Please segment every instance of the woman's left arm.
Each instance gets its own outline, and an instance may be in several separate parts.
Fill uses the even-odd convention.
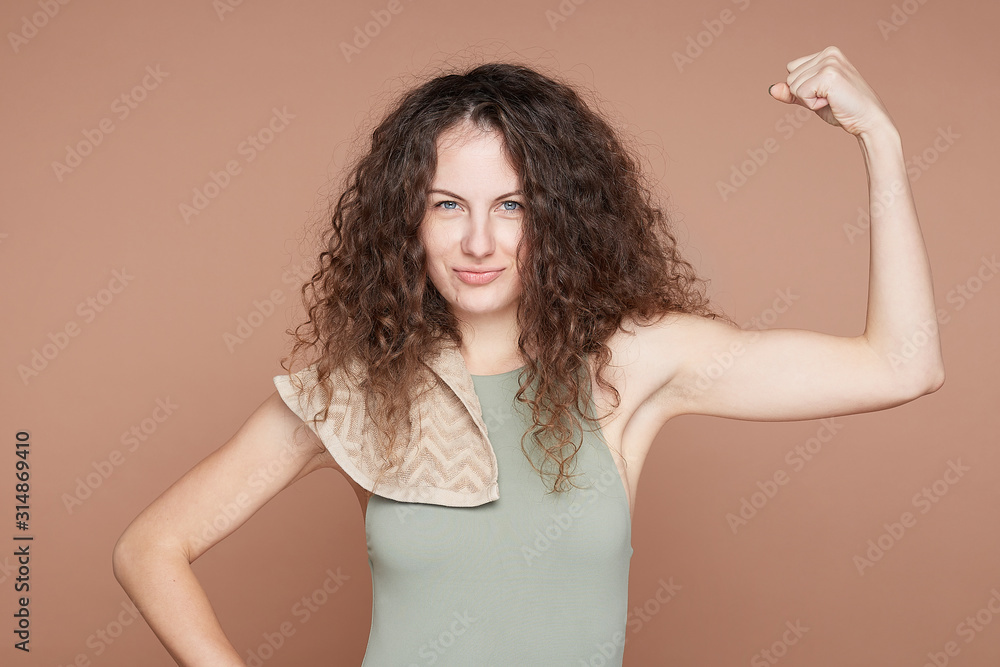
[[[866,327],[861,336],[843,337],[796,329],[743,330],[719,321],[694,316],[675,315],[642,330],[637,341],[642,365],[633,371],[650,391],[651,403],[661,407],[665,419],[685,412],[755,420],[809,419],[876,410],[897,405],[940,388],[944,376],[931,273],[906,172],[899,133],[876,94],[835,46],[789,62],[787,81],[772,85],[770,95],[781,102],[803,105],[832,125],[841,127],[858,138],[867,171],[870,207],[870,269]]]
[[[918,221],[909,181],[907,177],[899,134],[894,126],[890,123],[857,135],[864,158],[869,186],[870,248],[869,282],[866,324],[863,335],[873,350],[888,363],[889,368],[903,381],[937,390],[944,381],[944,371],[930,266]]]
[[[866,327],[863,336],[874,351],[887,362],[903,383],[910,382],[936,389],[943,381],[944,372],[939,340],[930,266],[921,233],[905,164],[899,133],[877,95],[835,46],[788,63],[787,82],[772,86],[772,96],[785,103],[800,104],[815,111],[828,123],[841,127],[856,137],[863,155],[868,179],[871,247]]]

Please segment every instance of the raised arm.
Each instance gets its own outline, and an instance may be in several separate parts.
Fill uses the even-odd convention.
[[[639,328],[630,373],[646,391],[649,402],[665,420],[677,414],[692,413],[762,421],[812,419],[884,409],[904,403],[941,387],[944,377],[931,274],[905,167],[899,134],[878,97],[836,47],[788,62],[788,80],[772,85],[770,95],[780,101],[807,107],[833,126],[839,126],[857,138],[867,168],[870,203],[870,271],[866,327],[859,336],[845,337],[798,329],[743,330],[720,321],[674,314],[651,326]]]
[[[113,554],[114,575],[169,653],[180,666],[244,667],[244,662],[225,636],[209,600],[189,564],[235,530],[281,490],[319,467],[337,467],[318,437],[285,404],[276,391],[253,412],[231,439],[188,471],[135,518],[116,543]]]
[[[944,375],[930,265],[921,233],[898,131],[875,93],[838,49],[831,47],[822,52],[790,62],[788,81],[772,88],[773,97],[787,103],[801,103],[814,110],[828,123],[842,127],[857,138],[865,163],[869,188],[870,250],[869,284],[866,325],[863,339],[902,383],[940,387]]]

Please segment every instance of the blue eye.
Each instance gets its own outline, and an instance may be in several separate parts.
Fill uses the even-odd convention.
[[[434,207],[438,207],[444,210],[452,211],[456,210],[458,206],[457,202],[450,200],[444,200],[433,205]],[[508,200],[501,203],[504,207],[503,210],[507,212],[512,212],[518,210],[517,207],[524,208],[524,206],[518,202],[512,200]],[[506,207],[507,204],[512,204],[516,207],[510,208]]]

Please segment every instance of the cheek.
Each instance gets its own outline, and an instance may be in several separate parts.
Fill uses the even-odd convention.
[[[433,234],[424,226],[421,227],[418,233],[418,238],[424,251],[425,265],[429,270],[434,264],[439,255],[439,252],[435,244]]]
[[[425,245],[425,267],[428,274],[436,279],[442,274],[443,270],[442,268],[443,260],[442,254],[440,249],[432,245]]]
[[[519,253],[516,244],[511,254],[515,254],[516,262],[519,273],[523,271],[523,267],[528,263],[528,250],[526,245],[520,248]]]
[[[448,272],[444,264],[444,256],[440,247],[435,245],[434,238],[423,238],[424,256],[424,266],[427,276],[431,281],[439,290],[443,288],[448,278]]]

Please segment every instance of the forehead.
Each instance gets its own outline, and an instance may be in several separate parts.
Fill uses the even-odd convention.
[[[463,188],[475,190],[488,185],[509,187],[518,183],[519,177],[506,156],[502,135],[495,131],[481,129],[466,125],[450,129],[439,136],[437,142],[437,166],[432,187]]]

